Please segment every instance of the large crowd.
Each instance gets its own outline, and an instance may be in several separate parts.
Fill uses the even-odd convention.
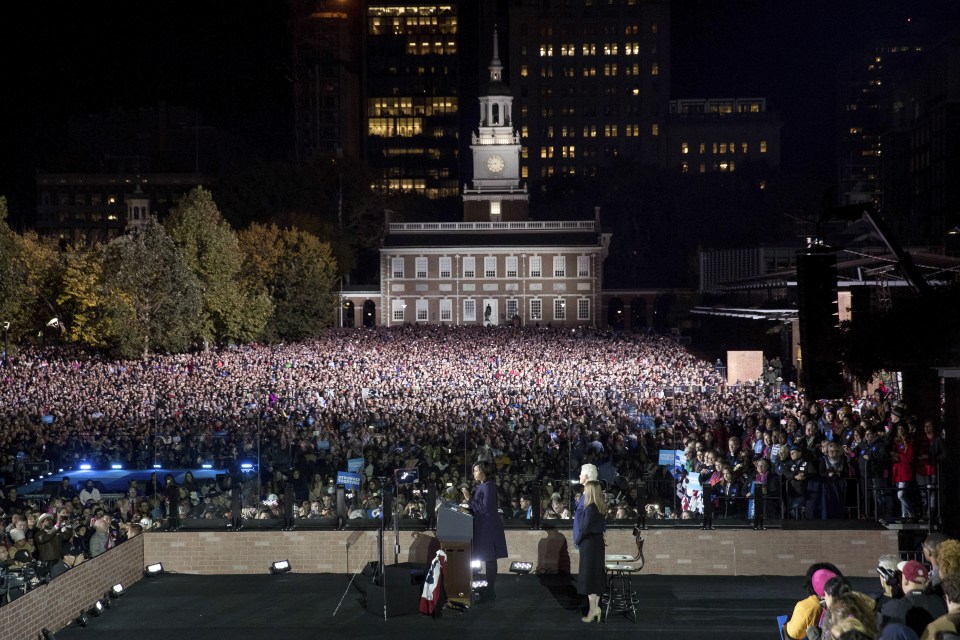
[[[420,472],[419,496],[402,490],[401,507],[422,511],[428,488],[439,495],[468,481],[467,465],[483,458],[496,462],[504,512],[522,517],[537,509],[544,518],[565,517],[575,497],[569,481],[584,462],[596,463],[614,504],[613,517],[700,517],[753,515],[755,492],[763,492],[766,508],[785,512],[788,517],[831,518],[863,515],[922,519],[936,514],[937,466],[945,453],[935,414],[910,412],[887,390],[829,402],[807,399],[794,387],[769,378],[728,384],[718,366],[695,357],[668,336],[541,328],[411,327],[332,331],[317,339],[296,344],[250,345],[122,361],[61,349],[19,352],[0,376],[0,472],[12,485],[35,463],[70,469],[85,461],[95,468],[198,468],[205,463],[224,470],[244,487],[243,503],[248,509],[283,500],[288,483],[293,485],[297,513],[321,505],[322,496],[332,494],[336,473],[360,458],[364,483],[351,494],[352,510],[374,511],[384,481],[398,468],[414,465]],[[223,480],[187,490],[179,507],[204,513],[229,510]],[[676,470],[659,457],[666,449],[685,452]],[[256,482],[243,481],[243,462],[259,464]]]
[[[363,482],[344,491],[348,518],[379,518],[386,493],[401,517],[424,518],[433,499],[457,500],[474,460],[488,460],[495,467],[502,513],[508,520],[569,519],[579,486],[570,481],[585,462],[597,465],[610,506],[609,518],[633,523],[637,518],[692,518],[711,528],[715,518],[748,518],[761,527],[764,513],[789,518],[937,518],[937,477],[946,452],[934,411],[914,412],[883,387],[856,397],[825,400],[808,398],[769,369],[760,379],[727,382],[721,365],[697,358],[668,336],[543,328],[408,327],[332,331],[317,339],[296,344],[235,346],[124,362],[62,348],[19,351],[0,372],[0,474],[5,479],[0,569],[44,563],[48,572],[64,570],[150,528],[174,526],[185,518],[336,518],[337,472],[356,468]],[[21,496],[16,489],[32,464],[71,469],[84,462],[103,470],[118,462],[126,469],[197,469],[206,464],[227,472],[204,480],[156,473],[147,482],[131,482],[124,495],[107,499],[92,481],[78,487],[68,478],[42,496]],[[396,470],[416,468],[418,483],[394,485]],[[243,471],[249,461],[258,471]]]

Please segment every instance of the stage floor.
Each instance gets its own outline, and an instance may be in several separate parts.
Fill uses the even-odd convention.
[[[432,640],[478,638],[540,638],[580,640],[586,636],[629,633],[648,640],[685,640],[710,636],[752,640],[768,640],[778,637],[776,615],[789,614],[796,601],[805,597],[801,577],[714,577],[643,575],[633,578],[640,602],[636,625],[621,615],[612,615],[606,623],[583,624],[580,619],[585,599],[577,595],[570,575],[502,575],[498,578],[496,603],[477,604],[463,614],[447,608],[439,620],[415,613],[384,619],[382,611],[368,612],[349,575],[292,573],[283,575],[203,576],[166,573],[139,581],[99,617],[90,618],[86,627],[71,625],[55,633],[58,640],[114,640],[120,636],[144,640],[207,640],[211,638],[250,640],[278,637],[288,640],[315,640],[319,638],[378,638]],[[852,580],[855,588],[870,593],[879,587],[876,580],[860,578]],[[368,580],[359,574],[355,580]]]

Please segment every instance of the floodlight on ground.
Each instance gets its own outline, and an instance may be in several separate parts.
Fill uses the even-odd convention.
[[[529,574],[533,569],[533,563],[527,562],[512,562],[509,569],[509,572],[523,575],[524,574]]]
[[[280,560],[272,563],[270,569],[270,573],[276,575],[284,574],[288,573],[292,570],[290,564],[288,560]]]
[[[481,561],[477,560],[472,560],[471,563],[471,569],[476,570],[482,569],[482,565]]]
[[[102,600],[97,600],[91,608],[90,607],[89,613],[95,617],[99,617],[103,612],[106,607]]]
[[[88,471],[92,469],[92,465],[89,463],[82,463],[78,466],[80,470]]]
[[[162,563],[156,563],[145,566],[144,576],[149,577],[156,576],[162,574],[164,571]]]
[[[485,580],[476,580],[472,582],[472,589],[475,590],[488,587],[488,582]]]
[[[78,626],[82,627],[86,627],[88,623],[88,616],[85,611],[81,610],[78,617],[75,622]]]
[[[111,469],[114,470],[122,470],[124,466],[120,463],[111,463]]]
[[[119,598],[123,593],[123,587],[121,583],[117,583],[111,587],[108,593],[110,597],[115,598]]]

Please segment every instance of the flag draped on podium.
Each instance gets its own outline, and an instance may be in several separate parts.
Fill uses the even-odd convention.
[[[433,615],[439,605],[441,596],[444,570],[447,556],[443,550],[438,550],[434,559],[431,564],[426,576],[420,601],[419,612],[428,615]]]

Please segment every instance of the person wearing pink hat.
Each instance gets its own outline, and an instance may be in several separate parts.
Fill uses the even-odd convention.
[[[783,629],[784,636],[796,640],[805,640],[808,627],[817,627],[823,611],[824,586],[831,578],[842,575],[840,571],[833,565],[829,563],[815,563],[808,568],[806,575],[805,586],[809,595],[795,605],[794,609]]]

